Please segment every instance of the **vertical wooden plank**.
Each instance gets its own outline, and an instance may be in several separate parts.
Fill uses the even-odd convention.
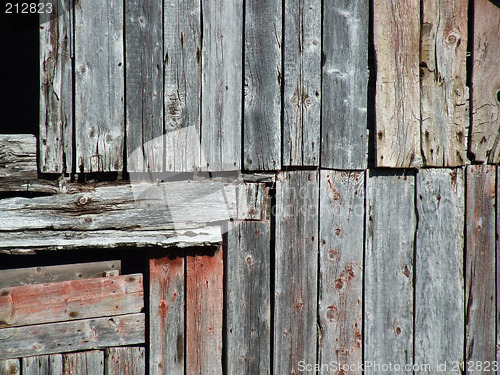
[[[223,251],[221,247],[216,249],[214,254],[206,254],[187,257],[186,310],[186,374],[192,374],[222,374],[222,342],[223,300]]]
[[[184,275],[185,269],[183,256],[165,256],[150,258],[150,320],[149,331],[150,335],[149,368],[150,374],[184,374],[184,347],[185,343],[184,332]]]
[[[39,146],[40,153],[39,166],[41,173],[71,173],[73,153],[72,147],[73,137],[73,90],[72,73],[73,45],[72,41],[73,33],[73,0],[52,0],[45,3],[52,5],[52,13],[40,13],[39,17],[40,25],[40,101],[39,124],[40,130]]]
[[[148,0],[140,2],[125,1],[125,19],[126,33],[125,38],[126,50],[126,116],[127,168],[129,172],[159,172],[163,171],[164,154],[163,149],[163,55],[162,35],[163,17],[162,1]]]
[[[75,108],[76,148],[77,166],[78,172],[98,172],[121,171],[123,166],[124,128],[124,67],[123,44],[123,2],[116,0],[102,2],[90,0],[80,0],[75,3]]]
[[[145,350],[141,347],[123,347],[121,348],[108,348],[105,352],[105,375],[145,375]]]
[[[241,221],[230,225],[228,233],[227,280],[226,304],[227,308],[227,325],[226,329],[227,343],[227,374],[269,374],[271,367],[271,317],[270,274],[271,270],[270,237],[270,221]]]
[[[202,163],[209,171],[239,170],[241,165],[242,79],[243,17],[243,2],[231,0],[208,0],[202,2],[203,36],[202,61],[202,133],[201,137],[202,151]]]
[[[323,44],[324,62],[323,71],[321,165],[326,168],[349,169],[365,169],[367,164],[367,93],[368,71],[368,9],[369,1],[327,0],[323,7]],[[376,6],[382,6],[379,2],[375,1]]]
[[[466,184],[466,312],[466,361],[488,361],[492,362],[496,360],[496,351],[495,344],[496,340],[495,315],[496,303],[495,294],[495,235],[496,225],[495,220],[496,170],[494,166],[482,165],[472,165],[467,167]]]
[[[274,342],[274,374],[287,374],[298,373],[301,360],[312,365],[317,362],[317,308],[318,260],[318,209],[319,179],[317,171],[294,171],[278,173],[276,187],[276,232],[275,275]]]
[[[48,355],[28,357],[22,358],[22,375],[63,375],[63,362],[61,354],[54,354],[52,355]]]
[[[290,166],[319,166],[320,128],[321,81],[321,0],[285,0],[284,5],[285,9],[284,18],[284,96],[283,103],[284,109],[283,136],[283,165]]]
[[[498,1],[486,0],[477,0],[471,3],[474,8],[474,34],[472,84],[472,128],[469,147],[475,161],[494,163],[500,162],[500,71],[497,64],[500,59],[500,14],[500,5]]]
[[[377,166],[394,167],[417,167],[421,165],[420,124],[420,96],[419,63],[420,37],[420,0],[399,1],[395,0],[374,0],[374,43],[376,54],[377,75],[376,90],[376,154]]]
[[[393,363],[401,368],[395,372],[412,375],[411,367],[409,372],[404,366],[413,364],[413,272],[414,238],[416,227],[416,219],[414,197],[415,189],[415,177],[413,172],[388,172],[371,170],[369,173],[366,190],[366,232],[365,267],[364,360],[374,363],[385,364]],[[373,367],[365,369],[367,374],[376,374],[381,371]]]
[[[437,364],[446,364],[446,368],[450,369],[463,359],[464,350],[465,312],[463,266],[465,200],[464,195],[464,175],[462,169],[421,169],[417,175],[417,199],[418,225],[416,245],[415,308],[415,364],[432,364],[433,368],[430,374],[438,374]]]
[[[497,285],[496,298],[496,358],[497,362],[500,362],[500,288],[498,288],[500,281],[500,169],[497,165],[496,190],[496,281]],[[497,374],[500,374],[500,368],[497,372]]]
[[[179,172],[192,171],[200,167],[200,119],[201,83],[201,7],[200,0],[187,1],[177,0],[165,0],[164,5],[164,60],[165,64],[164,79],[165,97],[164,102],[165,110],[166,170]]]
[[[362,235],[354,235],[364,233],[364,215],[365,183],[364,172],[346,172],[322,170],[320,178],[320,219],[319,223],[320,237],[320,264],[319,319],[321,331],[319,349],[320,363],[328,364],[332,361],[344,364],[356,364],[362,362],[362,294],[363,252],[364,244]],[[354,371],[348,374],[358,373]]]
[[[463,165],[466,159],[465,154],[465,140],[467,116],[466,105],[468,97],[468,90],[466,86],[467,16],[468,0],[423,0],[422,5],[422,15],[420,63],[421,91],[421,134],[423,163],[428,166],[456,166]]]
[[[4,360],[0,360],[0,375],[19,375],[21,374],[20,365],[20,360],[18,359],[8,359]]]
[[[91,351],[67,354],[63,354],[63,370],[65,375],[88,374],[93,374],[97,375],[104,374],[104,351]]]

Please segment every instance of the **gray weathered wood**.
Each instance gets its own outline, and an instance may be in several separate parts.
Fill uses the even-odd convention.
[[[74,11],[75,15],[75,127],[77,172],[96,172],[121,171],[123,167],[124,127],[124,67],[123,44],[123,2],[116,0],[102,2],[91,0],[80,0],[75,3]]]
[[[19,359],[8,359],[6,360],[0,360],[0,375],[19,375],[21,374],[20,363]]]
[[[227,374],[270,374],[271,368],[271,298],[270,279],[271,275],[270,232],[270,222],[247,221],[230,224],[228,234],[227,280],[226,309],[227,323],[226,327],[227,347]]]
[[[233,170],[241,170],[241,139],[242,111],[242,72],[243,24],[243,2],[230,0],[208,0],[202,2],[203,35],[202,56],[202,118],[201,135],[202,153],[201,158],[203,167],[210,171]]]
[[[262,220],[269,220],[271,212],[271,197],[269,193],[269,188],[264,185],[266,184],[258,183],[243,183],[238,186],[236,202],[237,202],[237,219]]]
[[[446,0],[423,0],[422,5],[422,17],[420,62],[421,90],[421,135],[423,163],[428,166],[458,166],[465,164],[465,138],[467,121],[466,104],[468,93],[466,69],[467,37],[467,0],[452,1]]]
[[[67,354],[63,355],[63,360],[64,374],[70,375],[77,374],[87,374],[104,375],[104,351],[88,351],[90,352],[75,353]]]
[[[39,17],[40,27],[39,31],[40,39],[40,110],[39,114],[40,134],[40,171],[44,173],[72,173],[73,143],[73,72],[72,68],[73,56],[73,0],[51,0],[44,3],[52,5],[52,13],[40,13]]]
[[[282,70],[281,57],[282,35],[282,0],[277,0],[245,1],[245,47],[244,116],[243,126],[244,146],[244,169],[249,170],[276,170],[281,168],[281,96]]]
[[[320,263],[319,320],[321,333],[319,347],[319,363],[328,364],[332,361],[339,363],[356,364],[362,362],[362,325],[363,251],[364,211],[365,189],[364,185],[365,179],[364,172],[351,172],[329,171],[323,170],[320,176],[320,218],[319,223]]]
[[[365,169],[367,164],[367,112],[368,50],[368,11],[369,1],[329,0],[323,6],[323,51],[324,55],[322,105],[321,154],[321,165],[328,168],[347,169]]]
[[[126,347],[122,348],[110,348],[105,350],[105,375],[143,375],[146,373],[145,362],[145,349],[141,347]]]
[[[22,358],[22,375],[63,375],[63,360],[61,354],[52,354],[54,355],[49,355],[28,357]]]
[[[464,356],[464,348],[465,314],[463,265],[465,197],[464,192],[464,174],[462,169],[421,169],[417,175],[417,198],[418,226],[416,243],[415,296],[415,364],[433,364],[433,370],[428,374],[439,374],[436,364],[446,364],[448,369],[455,365],[453,362],[462,361]]]
[[[275,296],[274,319],[274,374],[297,373],[299,360],[311,364],[317,363],[317,296],[318,274],[318,209],[319,179],[317,171],[293,171],[279,173],[276,186],[276,203]]]
[[[163,17],[162,1],[146,0],[144,1],[124,1],[125,11],[125,28],[126,73],[125,77],[126,87],[126,128],[127,170],[134,172],[163,172],[164,157],[163,130],[163,55],[162,35]]]
[[[497,287],[496,296],[496,328],[496,359],[500,364],[500,288]],[[500,169],[497,165],[497,176],[496,183],[497,181],[496,192],[496,214],[497,234],[500,233]],[[497,286],[500,281],[500,236],[496,235],[496,278]]]
[[[400,373],[412,375],[413,371],[405,371],[404,366],[413,363],[413,272],[414,238],[416,227],[416,221],[414,195],[415,191],[415,175],[411,172],[386,172],[378,170],[369,172],[366,187],[366,221],[365,273],[364,346],[364,360],[384,364],[394,363],[402,367]],[[373,367],[364,372],[370,374],[379,374],[378,370]]]
[[[320,130],[321,82],[321,0],[286,0],[282,2],[285,8],[284,33],[284,87],[283,110],[284,114],[283,129],[283,165],[299,166],[306,165],[319,166]]]
[[[0,135],[0,191],[27,191],[29,180],[33,180],[37,178],[37,169],[36,162],[37,158],[36,151],[36,138],[32,135]]]

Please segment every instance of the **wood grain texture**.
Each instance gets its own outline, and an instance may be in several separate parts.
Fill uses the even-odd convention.
[[[427,166],[459,166],[464,164],[466,160],[465,151],[465,137],[468,118],[467,110],[468,90],[466,84],[467,22],[468,0],[455,1],[445,0],[423,0],[422,5],[420,66],[421,88],[421,142],[423,163]]]
[[[367,165],[367,93],[368,71],[368,13],[369,1],[330,0],[323,5],[323,43],[324,63],[322,72],[323,86],[322,99],[321,166],[326,168],[347,169],[364,169]],[[383,41],[379,41],[378,47],[381,54],[386,53],[391,53],[389,49],[384,50]],[[387,1],[375,1],[375,8],[386,6]],[[384,63],[379,61],[378,69],[384,69]],[[383,20],[380,24],[374,27],[387,27]]]
[[[319,222],[320,258],[319,323],[320,324],[319,363],[328,364],[332,361],[339,363],[354,364],[362,362],[362,335],[363,265],[363,244],[364,219],[365,183],[364,172],[351,172],[329,171],[322,170],[320,177],[320,218]],[[345,374],[357,374],[356,370],[351,372],[346,371]]]
[[[67,354],[63,355],[63,361],[64,375],[88,374],[92,374],[99,375],[104,374],[104,351],[88,351],[90,352],[75,353]]]
[[[248,220],[270,220],[271,212],[271,197],[269,191],[269,187],[267,187],[262,183],[243,183],[238,186],[236,202],[237,202],[237,219]]]
[[[52,354],[54,355],[49,355],[28,357],[22,358],[22,375],[63,375],[63,360],[61,354]]]
[[[0,191],[28,191],[28,187],[29,181],[37,179],[37,160],[36,149],[37,145],[36,138],[32,135],[0,135]]]
[[[283,166],[319,166],[320,140],[321,75],[321,32],[321,0],[288,0],[283,2],[284,10],[284,86],[283,111],[284,115],[283,126]]]
[[[377,77],[376,88],[376,165],[380,167],[417,167],[421,165],[420,118],[420,90],[419,67],[420,33],[420,0],[401,1],[391,0],[374,0],[374,43],[376,54]]]
[[[401,373],[412,375],[412,371],[404,371],[404,365],[413,363],[413,296],[414,292],[413,274],[414,238],[417,223],[414,198],[415,190],[415,173],[372,171],[368,172],[366,187],[366,221],[365,269],[364,352],[364,360],[384,364],[392,363],[401,366]],[[373,367],[366,370],[367,374],[378,374],[377,369]]]
[[[96,2],[92,0],[80,0],[75,3],[74,11],[75,15],[75,127],[77,168],[78,172],[98,172],[121,171],[123,167],[124,127],[124,103],[123,2],[115,0],[103,2]]]
[[[496,177],[496,170],[494,166],[482,165],[467,166],[466,173],[466,258],[466,355],[466,361],[496,361],[496,344],[495,311],[496,307],[495,294],[495,274],[496,268],[495,261],[496,225],[495,221]]]
[[[18,359],[8,359],[6,360],[0,360],[0,375],[20,375],[21,373],[20,360]]]
[[[430,374],[439,374],[435,364],[445,364],[450,369],[458,361],[463,361],[464,353],[465,311],[463,266],[465,199],[464,173],[462,169],[421,169],[417,175],[417,198],[418,226],[416,243],[415,312],[415,364],[434,364]]]
[[[496,183],[497,181],[496,192],[496,234],[497,232],[496,239],[496,281],[498,286],[500,271],[500,236],[497,235],[500,234],[500,169],[497,165],[497,176]],[[500,289],[497,287],[496,296],[496,355],[496,360],[500,362]]]
[[[319,177],[317,171],[294,171],[278,173],[276,188],[276,233],[275,256],[275,296],[274,319],[274,374],[289,374],[298,372],[298,361],[313,364],[317,362],[317,312],[318,302],[317,298],[318,280],[318,209]]]
[[[105,350],[105,375],[143,375],[146,373],[145,362],[145,349],[141,347],[124,347],[120,348],[110,348]]]
[[[52,13],[40,13],[39,19],[40,25],[39,33],[40,47],[40,110],[39,114],[40,154],[39,166],[42,173],[72,173],[73,143],[73,44],[73,0],[50,0],[44,4],[52,4]]]
[[[469,149],[473,156],[475,161],[481,162],[496,163],[500,162],[500,72],[498,68],[498,62],[500,58],[500,13],[500,5],[497,1],[487,0],[476,0],[469,6],[474,6],[474,26],[472,84],[472,126]]]
[[[226,303],[226,314],[227,324],[226,328],[227,346],[227,374],[270,374],[271,368],[271,291],[270,284],[271,272],[270,235],[270,222],[247,221],[230,224],[228,234],[227,280]]]
[[[139,2],[132,1],[124,2],[125,20],[126,31],[125,35],[126,67],[125,77],[126,87],[126,130],[127,170],[133,172],[160,172],[164,171],[163,116],[163,47],[162,39],[163,13],[161,1],[148,0]]]

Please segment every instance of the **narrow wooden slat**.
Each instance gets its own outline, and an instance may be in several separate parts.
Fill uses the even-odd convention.
[[[495,345],[496,341],[495,314],[496,305],[495,294],[495,244],[496,240],[495,235],[496,225],[495,220],[496,170],[494,166],[480,165],[467,166],[466,185],[466,295],[466,361],[496,361],[496,350]]]
[[[227,345],[227,374],[269,374],[271,367],[271,304],[270,279],[271,275],[270,232],[270,222],[263,222],[247,221],[230,224],[228,233],[227,282],[226,302],[227,310],[227,325],[226,329]]]
[[[497,287],[496,296],[496,328],[496,358],[497,362],[500,362],[500,288]],[[500,169],[497,165],[496,190],[496,214],[497,234],[500,233]],[[496,281],[498,287],[500,280],[500,236],[496,235]]]
[[[422,16],[420,64],[421,88],[421,114],[422,118],[421,129],[422,151],[423,163],[428,166],[458,166],[465,164],[465,140],[467,116],[466,105],[468,98],[468,90],[466,86],[467,18],[468,0],[455,1],[445,0],[423,0],[422,5]]]
[[[464,353],[465,312],[463,266],[465,198],[464,193],[464,174],[462,169],[421,169],[417,175],[417,198],[418,226],[416,244],[415,321],[415,364],[433,364],[433,369],[429,374],[438,374],[437,364],[445,364],[446,368],[453,368],[457,362],[463,361]]]
[[[319,165],[321,85],[321,0],[287,0],[282,3],[285,8],[284,33],[284,95],[283,104],[284,108],[283,135],[283,165],[290,166]]]
[[[413,374],[412,370],[405,369],[405,364],[413,365],[413,272],[414,238],[416,227],[416,219],[414,198],[415,188],[415,177],[413,173],[394,173],[371,170],[368,176],[366,191],[366,231],[364,295],[365,299],[364,320],[364,361],[382,364],[399,364],[402,374]],[[378,374],[380,370],[373,367],[365,369],[367,374]]]
[[[270,220],[271,202],[271,197],[269,193],[269,187],[266,187],[265,184],[259,183],[243,183],[237,186],[237,219],[260,220]]]
[[[75,15],[75,124],[77,172],[98,172],[121,171],[123,167],[124,127],[124,72],[123,39],[123,2],[116,0],[101,2],[90,0],[80,0],[75,3],[74,11]]]
[[[126,114],[127,170],[133,172],[163,172],[164,155],[163,140],[163,55],[162,37],[163,11],[161,1],[148,0],[139,2],[124,2],[125,10],[125,23],[126,31],[125,35],[126,67]]]
[[[105,375],[143,375],[146,373],[145,364],[145,350],[141,347],[127,347],[123,348],[110,348],[105,350]]]
[[[22,358],[22,375],[63,375],[63,360],[61,354],[52,354],[54,355],[49,355],[28,357]]]
[[[318,193],[319,182],[318,171],[292,171],[278,174],[276,189],[276,221],[275,278],[274,335],[274,374],[285,374],[298,373],[299,360],[311,364],[317,363],[317,296],[318,274]]]
[[[332,361],[345,364],[356,364],[362,362],[362,311],[363,238],[361,234],[364,230],[364,203],[365,197],[364,172],[321,171],[320,180],[320,219],[319,223],[320,237],[320,265],[319,322],[321,331],[319,349],[319,363],[328,364]],[[358,372],[349,372],[353,374]]]
[[[64,374],[87,374],[104,375],[104,351],[91,351],[89,352],[75,353],[67,354],[63,355],[63,360]]]
[[[367,164],[367,87],[368,75],[367,71],[368,63],[368,9],[369,1],[329,0],[323,5],[323,49],[324,57],[323,74],[321,148],[321,165],[328,168],[347,169],[365,169]],[[375,1],[375,7],[382,7],[387,1]],[[380,54],[391,53],[379,44]],[[377,67],[382,70],[385,65],[380,61]],[[380,24],[375,27],[385,27],[388,25]]]
[[[420,96],[419,63],[420,37],[420,0],[401,1],[393,0],[374,0],[374,43],[376,54],[377,77],[376,90],[376,166],[393,167],[417,167],[421,164],[420,125]]]
[[[37,167],[36,162],[37,158],[36,149],[36,138],[32,135],[0,135],[0,191],[27,191],[29,180],[33,180],[37,178]]]
[[[0,375],[19,375],[21,374],[20,363],[19,359],[8,359],[6,360],[0,360]]]

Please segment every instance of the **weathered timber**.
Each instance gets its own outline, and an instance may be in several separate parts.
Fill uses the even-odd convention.
[[[146,373],[145,362],[145,350],[141,347],[124,347],[122,348],[110,348],[105,350],[105,362],[104,364],[105,368],[104,375],[143,375]]]
[[[21,374],[20,361],[19,359],[8,359],[6,360],[0,360],[0,375],[19,375]]]
[[[98,172],[121,171],[123,167],[124,127],[124,66],[123,43],[123,2],[115,0],[103,2],[98,2],[91,0],[80,0],[75,2],[74,10],[75,16],[75,127],[77,172]]]
[[[468,99],[468,89],[466,85],[467,17],[468,0],[455,1],[445,0],[423,0],[422,5],[421,48],[420,52],[421,120],[421,142],[423,163],[427,166],[459,166],[465,164],[465,140],[467,121],[466,103]]]
[[[322,98],[321,166],[328,168],[345,169],[365,169],[367,164],[367,100],[368,62],[368,11],[369,1],[330,0],[323,5],[323,48],[324,58],[322,74],[323,85]],[[382,6],[375,1],[375,7]],[[380,49],[381,54],[389,52]],[[388,25],[377,25],[384,27]],[[383,69],[383,65],[378,68]]]
[[[366,187],[366,234],[364,286],[365,307],[364,312],[364,361],[399,364],[402,374],[412,374],[411,368],[408,372],[403,366],[413,364],[413,297],[414,291],[413,280],[414,237],[417,224],[416,220],[414,196],[415,190],[415,177],[413,172],[388,172],[372,170],[368,172]],[[377,368],[368,368],[365,372],[369,374],[378,374]]]
[[[417,195],[418,228],[416,241],[415,274],[415,364],[435,364],[429,374],[439,374],[436,364],[446,364],[448,369],[463,360],[464,352],[465,313],[463,265],[465,200],[464,195],[464,174],[462,169],[423,169],[418,172],[416,189]]]
[[[382,167],[417,167],[421,165],[420,96],[419,61],[420,39],[420,0],[401,1],[393,0],[374,0],[374,43],[376,54],[377,77],[376,88],[376,165]]]
[[[317,316],[318,256],[318,207],[319,179],[317,171],[292,171],[278,174],[276,189],[276,220],[275,277],[274,338],[274,374],[297,373],[299,360],[312,364],[317,362]]]
[[[269,188],[263,184],[257,183],[245,183],[238,186],[236,201],[237,203],[237,214],[235,219],[248,220],[269,220],[271,213],[271,197],[269,193]]]
[[[321,333],[319,347],[319,363],[327,364],[333,361],[340,363],[354,364],[362,362],[362,298],[363,251],[364,211],[365,189],[364,185],[365,179],[364,172],[321,171],[320,180],[320,218],[319,222],[320,262],[319,321]],[[345,373],[353,374],[358,373],[354,371]]]
[[[61,354],[55,354],[51,355],[35,356],[22,358],[22,375],[63,375],[63,360]]]
[[[466,266],[465,282],[466,286],[466,361],[488,361],[492,362],[496,360],[496,344],[495,311],[496,307],[495,294],[495,274],[496,268],[495,261],[496,225],[495,221],[496,171],[494,166],[482,165],[467,166],[466,173]]]
[[[36,153],[36,138],[31,135],[0,135],[0,191],[27,191],[29,181],[37,178]]]
[[[104,374],[104,351],[90,351],[88,352],[75,353],[67,354],[63,355],[63,366],[65,375],[76,374],[92,374],[99,375]]]
[[[126,130],[127,170],[134,172],[162,172],[164,165],[163,122],[163,49],[162,41],[163,11],[161,1],[147,0],[141,2],[131,1],[124,2],[126,34],[125,32],[126,70],[125,80],[126,84]]]
[[[497,234],[500,234],[500,169],[497,165],[497,176],[496,183],[497,181],[496,192],[496,222],[497,226],[496,233],[496,278],[497,286],[500,281],[500,236]],[[500,288],[497,287],[496,294],[496,334],[496,360],[500,363]]]
[[[14,358],[28,356],[58,353],[80,350],[86,350],[98,348],[140,344],[144,343],[145,323],[144,313],[128,315],[81,320],[66,322],[0,329],[0,359]]]

